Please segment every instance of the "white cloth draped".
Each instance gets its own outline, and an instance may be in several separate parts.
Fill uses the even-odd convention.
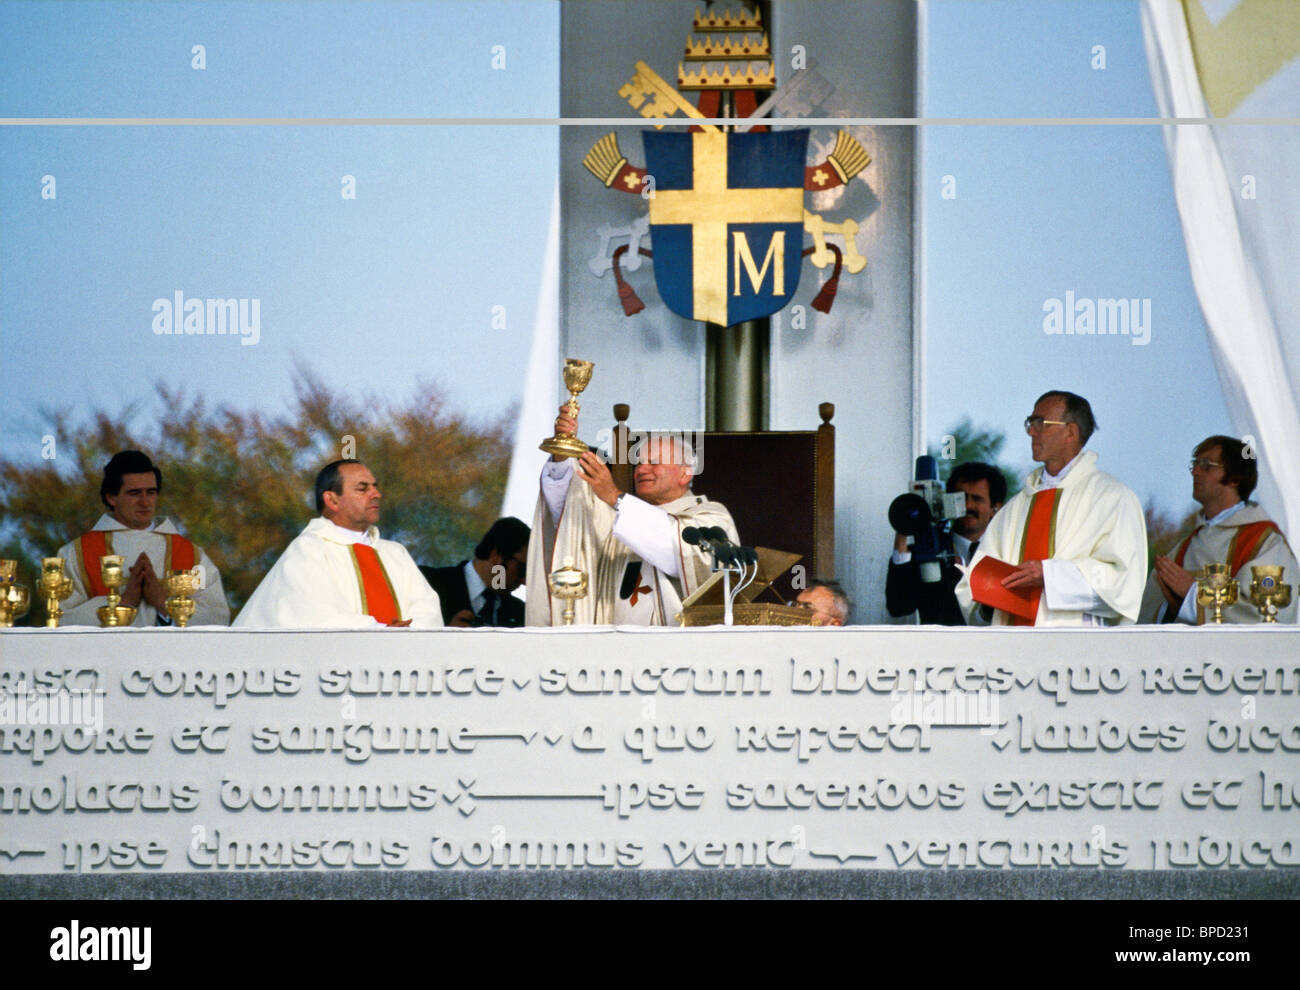
[[[1300,129],[1291,126],[1178,124],[1163,128],[1193,281],[1205,318],[1225,400],[1237,434],[1254,438],[1260,461],[1259,499],[1282,510],[1275,516],[1286,533],[1300,527],[1300,386],[1300,281],[1295,274],[1296,249],[1300,242]],[[1300,108],[1300,31],[1293,16],[1272,24],[1253,20],[1252,4],[1220,3],[1209,9],[1195,0],[1187,7],[1175,0],[1144,0],[1142,21],[1156,101],[1163,117],[1207,118],[1207,103],[1216,104],[1216,116],[1231,118],[1294,118]],[[1251,87],[1255,73],[1277,61],[1278,53],[1289,53],[1277,68]],[[1195,40],[1189,28],[1189,17],[1197,27]]]

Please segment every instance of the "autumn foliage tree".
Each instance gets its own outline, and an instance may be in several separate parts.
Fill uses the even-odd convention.
[[[0,460],[0,503],[6,507],[0,543],[4,556],[19,558],[23,584],[34,585],[40,559],[91,527],[103,510],[98,494],[104,464],[119,449],[140,449],[149,454],[164,473],[158,515],[173,518],[187,535],[206,550],[220,571],[232,608],[239,609],[288,544],[315,514],[312,486],[316,472],[333,458],[354,457],[369,465],[383,491],[381,533],[404,544],[418,563],[446,564],[464,558],[497,515],[503,496],[510,458],[509,411],[495,422],[480,426],[451,411],[435,386],[422,382],[406,405],[332,391],[308,371],[298,370],[291,410],[281,417],[209,405],[203,399],[160,384],[156,387],[163,420],[140,427],[129,425],[145,419],[134,407],[117,416],[97,410],[83,426],[64,411],[49,414],[54,457],[35,461]]]

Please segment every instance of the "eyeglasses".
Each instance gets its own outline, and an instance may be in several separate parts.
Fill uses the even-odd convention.
[[[1212,468],[1225,466],[1221,463],[1204,458],[1195,458],[1189,462],[1188,470],[1193,473],[1199,468],[1203,471],[1208,471]]]
[[[1067,425],[1066,421],[1058,421],[1048,420],[1040,416],[1036,416],[1030,415],[1024,421],[1024,426],[1027,433],[1031,433],[1037,431],[1041,431],[1044,426],[1049,425]]]

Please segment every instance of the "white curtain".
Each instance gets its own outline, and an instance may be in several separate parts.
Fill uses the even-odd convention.
[[[559,319],[559,286],[560,214],[558,183],[554,195],[546,249],[539,285],[533,336],[522,402],[515,433],[514,446],[501,515],[512,515],[527,522],[532,519],[539,488],[539,477],[543,461],[549,456],[537,449],[542,440],[551,435],[560,400]]]
[[[1300,21],[1285,1],[1269,11],[1256,0],[1184,0],[1142,0],[1143,29],[1156,98],[1162,117],[1207,118],[1213,105],[1220,119],[1242,123],[1165,125],[1164,133],[1193,281],[1209,332],[1211,348],[1235,432],[1255,440],[1262,481],[1255,496],[1285,530],[1293,546],[1300,546],[1300,278],[1300,126],[1253,122],[1263,119],[1300,118]],[[1179,396],[1175,401],[1195,403],[1195,395]]]

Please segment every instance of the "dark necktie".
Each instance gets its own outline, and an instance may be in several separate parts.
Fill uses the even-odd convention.
[[[480,625],[491,626],[496,626],[496,618],[497,606],[500,593],[490,588],[483,591],[484,602],[477,615]]]
[[[978,551],[979,539],[970,542],[966,563],[969,565]]]

